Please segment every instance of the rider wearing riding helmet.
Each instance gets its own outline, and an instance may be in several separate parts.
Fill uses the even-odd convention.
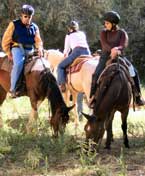
[[[16,88],[16,84],[23,69],[25,57],[29,54],[27,53],[33,52],[34,48],[38,49],[38,56],[42,56],[43,43],[42,42],[40,35],[39,29],[37,25],[35,23],[31,22],[34,14],[34,8],[30,5],[26,4],[22,6],[21,11],[21,15],[19,19],[14,20],[10,22],[3,36],[2,41],[2,47],[4,51],[8,56],[8,59],[13,61],[13,65],[11,75],[11,85],[10,89],[11,97],[14,98],[17,96]]]
[[[128,36],[125,30],[120,28],[119,27],[118,25],[120,21],[120,16],[117,12],[113,11],[108,11],[110,12],[105,13],[104,18],[104,29],[101,31],[100,36],[100,40],[102,48],[102,54],[98,65],[93,75],[92,79],[92,83],[90,95],[91,100],[90,101],[90,107],[94,101],[94,97],[95,91],[97,87],[97,81],[101,73],[105,67],[106,62],[110,59],[114,59],[119,55],[123,55],[124,49],[127,47],[128,43]],[[140,95],[140,91],[138,95],[136,98],[136,104],[141,105],[145,104],[144,103],[141,99]],[[139,85],[139,79],[134,79],[136,87]],[[135,75],[136,78],[139,75]],[[137,90],[139,90],[138,87]]]
[[[81,55],[90,55],[90,52],[86,37],[85,33],[79,30],[79,25],[77,21],[71,21],[69,25],[68,26],[68,32],[66,36],[65,37],[64,49],[63,54],[64,52],[64,57],[66,57],[58,66],[57,73],[58,71],[58,83],[62,92],[65,92],[66,88],[65,85],[66,79],[66,75],[65,71],[66,67],[68,67],[75,59]]]

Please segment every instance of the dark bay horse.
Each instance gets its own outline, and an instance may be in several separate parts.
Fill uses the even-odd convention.
[[[28,96],[30,99],[32,109],[29,118],[26,128],[27,132],[31,132],[33,124],[36,120],[38,116],[38,112],[37,111],[39,106],[44,99],[46,98],[51,101],[50,102],[51,107],[52,115],[50,122],[51,126],[53,127],[54,135],[57,136],[59,131],[64,128],[68,122],[69,118],[69,111],[74,107],[67,107],[64,101],[61,93],[58,86],[55,78],[50,71],[48,67],[48,60],[47,62],[44,58],[40,58],[36,57],[36,62],[29,72],[26,75],[25,73],[26,91],[24,95]],[[6,71],[8,70],[3,68],[4,61],[7,61],[7,56],[4,57],[0,57],[0,106],[6,98],[7,92],[9,91],[10,85],[10,71]],[[9,65],[12,66],[12,64]]]
[[[107,130],[106,148],[110,150],[111,141],[113,136],[112,135],[112,122],[114,117],[114,113],[118,110],[121,114],[122,125],[121,126],[123,131],[123,135],[124,143],[125,147],[129,148],[129,145],[127,133],[127,118],[129,110],[129,106],[131,101],[132,93],[132,87],[131,82],[129,79],[129,74],[125,67],[117,63],[110,64],[112,65],[107,66],[100,77],[95,95],[95,103],[92,115],[88,115],[83,113],[84,115],[87,119],[88,120],[85,126],[86,138],[87,142],[89,140],[87,139],[92,139],[95,143],[100,144],[104,134],[105,130]]]

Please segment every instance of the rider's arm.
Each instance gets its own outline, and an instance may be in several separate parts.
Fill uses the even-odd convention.
[[[108,42],[107,39],[107,32],[104,30],[102,30],[100,34],[100,40],[102,48],[102,50],[106,52],[110,52],[111,51],[111,47]]]
[[[118,55],[119,55],[123,52],[124,48],[126,48],[128,44],[128,37],[127,33],[123,30],[122,30],[118,32],[118,35],[121,31],[120,41],[119,39],[118,46],[113,47],[111,50],[111,57],[113,58],[114,56],[114,58]]]
[[[36,30],[35,39],[34,38],[35,42],[35,46],[38,50],[38,48],[43,48],[43,43],[41,38],[39,29]]]
[[[65,38],[64,49],[63,53],[65,58],[66,57],[67,57],[70,51],[70,46],[69,39],[69,35],[66,35]]]
[[[43,56],[43,44],[40,34],[39,28],[37,28],[34,40],[35,40],[35,47],[37,48],[38,52],[38,54],[40,57]]]
[[[122,31],[121,38],[120,39],[120,43],[118,47],[116,47],[120,50],[122,50],[128,46],[128,37],[127,33],[123,30]]]
[[[11,47],[10,49],[12,41],[12,37],[15,27],[14,28],[14,23],[12,22],[10,22],[3,36],[2,41],[2,48],[3,50],[8,56],[11,55],[11,50],[10,52]]]

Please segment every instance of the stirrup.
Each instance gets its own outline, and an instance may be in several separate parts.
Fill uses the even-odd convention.
[[[14,91],[9,91],[9,97],[12,98],[17,98],[18,97],[18,93]]]

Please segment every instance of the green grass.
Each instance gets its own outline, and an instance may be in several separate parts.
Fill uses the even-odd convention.
[[[52,132],[48,120],[48,105],[47,101],[44,101],[39,110],[39,118],[37,121],[37,125],[35,128],[34,133],[30,134],[26,134],[25,127],[31,109],[29,99],[25,97],[14,100],[7,99],[1,108],[1,111],[4,123],[4,127],[0,129],[0,176],[46,176],[118,176],[128,176],[139,175],[137,176],[145,175],[145,112],[143,109],[133,112],[131,109],[128,117],[128,132],[131,149],[125,149],[123,145],[120,115],[117,111],[113,124],[114,141],[112,144],[112,149],[108,151],[104,149],[105,135],[99,153],[95,152],[91,154],[91,150],[86,156],[84,149],[85,139],[84,127],[86,120],[84,119],[76,130],[73,122],[69,122],[66,129],[65,134],[57,139],[52,137]]]

